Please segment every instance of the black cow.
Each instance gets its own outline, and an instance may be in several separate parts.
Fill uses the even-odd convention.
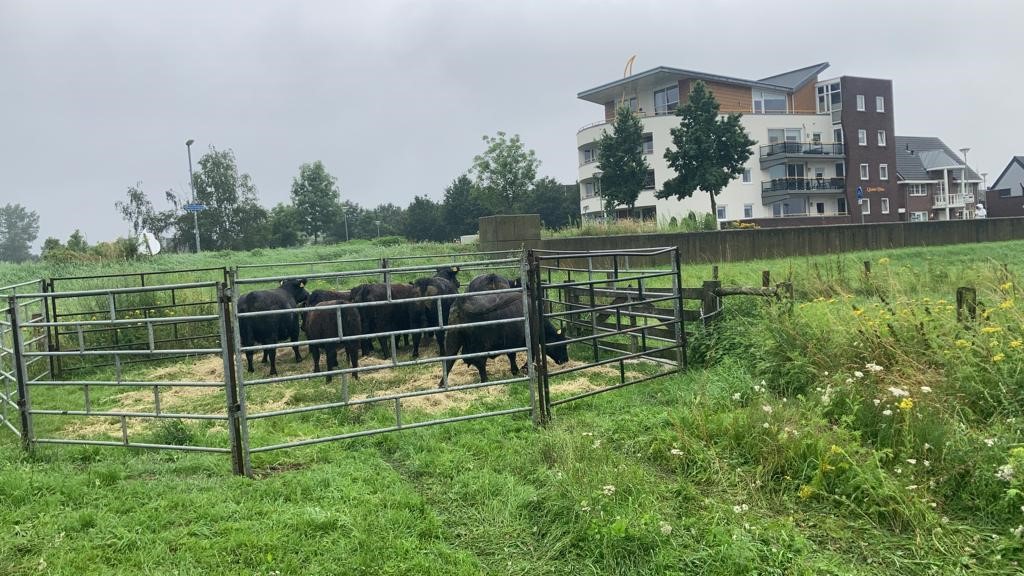
[[[345,337],[361,335],[361,319],[357,308],[322,309],[323,306],[347,304],[351,301],[347,299],[336,300],[323,300],[308,306],[309,310],[304,313],[304,329],[309,339],[314,340],[338,337],[338,317],[340,309],[342,332]],[[337,352],[338,342],[309,344],[309,350],[313,360],[313,372],[320,372],[320,350],[324,350],[326,357],[326,368],[329,373],[338,367]],[[357,340],[346,340],[341,344],[345,349],[351,368],[358,368],[359,345]],[[329,384],[332,380],[332,375],[325,378]],[[354,379],[358,379],[358,372],[352,374]]]
[[[439,328],[447,325],[453,300],[449,298],[440,300],[441,324],[438,323],[438,300],[423,301],[416,304],[421,311],[424,327]],[[443,277],[436,276],[434,277],[417,279],[413,284],[416,288],[420,297],[424,297],[457,294],[458,290],[456,286]],[[443,356],[445,345],[445,331],[441,329],[435,332],[438,345],[438,354]],[[414,358],[419,354],[417,349],[414,353]]]
[[[460,283],[457,277],[457,275],[460,270],[459,266],[444,266],[436,268],[435,277],[443,278],[449,281],[457,291],[460,287]]]
[[[244,348],[256,344],[263,345],[274,344],[286,340],[296,343],[299,339],[299,319],[295,313],[239,318],[239,325],[241,344]],[[271,290],[260,290],[247,293],[239,298],[237,307],[238,313],[291,309],[296,308],[305,302],[309,295],[305,288],[306,279],[290,279],[282,281],[278,288]],[[276,364],[276,348],[265,350],[271,366],[270,376],[277,375]],[[253,372],[253,351],[245,352],[248,372]],[[302,361],[298,345],[293,345],[296,362]]]
[[[524,329],[522,299],[521,294],[509,293],[505,294],[482,294],[461,299],[453,305],[450,316],[450,328],[445,348],[446,356],[453,356],[461,352],[465,354],[481,353],[527,346]],[[562,343],[566,338],[546,319],[543,324],[547,355],[559,365],[569,360],[567,345]],[[468,364],[476,367],[480,375],[481,382],[487,382],[486,364],[487,356],[479,356],[463,360]],[[514,318],[521,320],[504,324],[458,328],[459,325],[485,321],[500,320]],[[513,375],[518,375],[520,369],[516,363],[514,354],[507,352]],[[444,375],[449,374],[455,360],[445,360]],[[445,386],[443,377],[439,386]]]
[[[307,309],[317,305],[322,302],[334,300],[339,300],[352,301],[351,290],[338,291],[323,289],[318,289],[309,293],[309,295],[305,303]],[[306,331],[307,319],[309,311],[301,313],[302,320],[301,327],[302,331]]]
[[[362,334],[368,334],[418,328],[424,326],[423,309],[415,303],[401,302],[401,300],[418,297],[419,291],[411,284],[391,284],[391,299],[395,301],[389,304],[361,307]],[[350,291],[354,302],[375,302],[388,301],[386,284],[372,283],[356,286]],[[379,336],[380,353],[383,358],[388,356],[388,336]],[[418,357],[418,351],[421,335],[417,333],[413,335],[413,358]],[[369,338],[363,340],[362,350],[365,356],[372,353],[372,345]]]
[[[508,278],[492,273],[477,275],[470,283],[467,288],[466,292],[477,292],[515,288],[522,287],[521,278],[517,277],[512,278]]]

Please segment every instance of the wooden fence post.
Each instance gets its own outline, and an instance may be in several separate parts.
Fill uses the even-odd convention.
[[[977,302],[976,289],[972,287],[958,287],[956,292],[957,322],[964,322],[966,317],[972,322],[976,321],[977,311]]]
[[[720,298],[716,292],[721,286],[721,281],[717,280],[708,280],[703,282],[702,291],[702,302],[701,309],[703,322],[706,326],[717,314],[720,309]]]

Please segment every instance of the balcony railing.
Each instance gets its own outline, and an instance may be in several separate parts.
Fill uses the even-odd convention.
[[[960,207],[965,207],[965,195],[959,194],[937,194],[933,196],[933,208]]]
[[[762,181],[762,193],[769,192],[801,191],[805,192],[824,191],[841,191],[845,190],[845,178],[780,178],[767,181]]]
[[[818,142],[796,142],[789,141],[760,146],[760,157],[763,158],[783,154],[796,154],[811,155],[834,156],[840,156],[844,154],[843,146],[841,143],[831,144],[826,144]]]
[[[595,156],[593,156],[589,158],[584,158],[580,163],[579,165],[582,166],[593,163],[598,162],[598,158]]]

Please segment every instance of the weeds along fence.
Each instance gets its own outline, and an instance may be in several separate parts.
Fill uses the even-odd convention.
[[[670,375],[685,368],[687,323],[714,315],[721,297],[701,292],[702,308],[688,309],[683,303],[695,295],[681,285],[678,250],[662,249],[584,253],[466,253],[381,259],[238,266],[170,272],[51,279],[3,288],[8,310],[0,327],[3,423],[30,451],[39,445],[65,444],[230,453],[235,473],[251,475],[253,454],[396,431],[513,414],[529,414],[537,425],[548,421],[555,406]],[[332,301],[310,308],[240,312],[237,305],[240,295],[298,277],[306,278],[308,289],[348,289],[366,283],[380,284],[384,295],[377,301]],[[333,332],[277,343],[243,342],[243,324],[284,317],[297,324],[299,315],[315,313]],[[409,281],[431,275],[441,266],[457,266],[463,279],[490,272],[514,281],[482,292],[445,294],[429,291],[409,294]],[[250,373],[246,355],[293,348],[315,358],[322,352],[328,357],[326,370],[283,353],[276,376],[260,364]],[[345,323],[355,313],[366,319],[405,309],[409,324]],[[378,344],[373,354],[356,354],[356,362],[333,362],[338,350],[361,348],[370,340]],[[419,356],[408,350],[407,338],[424,343]],[[456,363],[484,366],[479,373]],[[490,357],[492,378],[483,378]],[[195,281],[160,283],[185,278]]]

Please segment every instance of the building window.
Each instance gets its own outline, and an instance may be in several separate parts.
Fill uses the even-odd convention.
[[[860,165],[860,180],[869,180],[869,164],[864,163]]]
[[[837,178],[841,178],[845,177],[845,165],[841,162],[836,162],[835,165],[835,174]]]
[[[871,213],[870,198],[865,198],[861,200],[861,212],[866,215]]]
[[[798,128],[788,128],[784,129],[770,129],[767,131],[768,135],[769,144],[776,144],[784,142],[788,142],[799,143],[802,138],[802,130]]]
[[[767,91],[753,90],[753,113],[758,114],[787,113],[787,101],[786,94]]]
[[[814,170],[814,175],[815,179],[820,180],[824,179],[824,169],[820,167],[815,167]]]
[[[865,111],[865,96],[857,94],[856,97],[856,111]]]
[[[628,99],[627,104],[631,112],[635,113],[639,110],[638,101],[638,97],[632,97]]]
[[[861,146],[867,146],[867,133],[866,129],[858,129],[858,144]]]
[[[822,114],[837,111],[841,109],[841,84],[837,81],[828,84],[824,84],[817,86],[817,113]]]
[[[587,164],[595,162],[598,160],[597,155],[598,152],[597,149],[585,148],[583,151],[583,164]]]
[[[885,130],[877,130],[877,136],[878,146],[882,147],[886,146],[886,134]]]
[[[936,194],[939,195],[945,195],[946,191],[945,186],[945,182],[941,180],[936,183]]]
[[[845,197],[838,197],[837,200],[837,212],[842,215],[847,214],[847,203]]]
[[[888,164],[879,164],[879,180],[888,180]]]
[[[600,191],[599,181],[593,181],[583,182],[583,199],[591,198],[595,197]]]
[[[718,220],[727,220],[727,205],[717,205],[716,210]]]
[[[913,213],[912,211],[910,221],[915,222],[924,221],[928,221],[928,212],[924,211],[918,211]]]
[[[653,136],[652,132],[643,134],[642,147],[642,152],[645,154],[653,154],[654,151]]]
[[[884,198],[880,198],[880,210],[882,214],[889,214],[890,210],[889,209],[889,198]]]
[[[646,177],[644,182],[643,189],[655,189],[655,177],[654,170],[648,170]]]
[[[781,217],[782,215],[782,204],[780,203],[775,203],[772,205],[773,217]]]
[[[885,112],[885,102],[883,96],[876,96],[876,112],[883,113]]]
[[[743,211],[743,218],[753,218],[753,204],[744,204]]]
[[[670,114],[678,107],[679,101],[679,92],[678,85],[677,85],[654,91],[655,109],[655,113],[658,115]]]
[[[843,131],[841,127],[838,127],[833,130],[834,135],[833,137],[835,143],[840,144],[844,143],[843,135]]]
[[[819,132],[814,132],[811,139],[814,144],[821,144],[822,140],[822,134]]]
[[[742,182],[748,184],[752,182],[752,177],[751,168],[750,170],[749,168],[744,170],[742,177]]]
[[[909,196],[927,196],[928,193],[926,184],[908,184],[907,191]]]

